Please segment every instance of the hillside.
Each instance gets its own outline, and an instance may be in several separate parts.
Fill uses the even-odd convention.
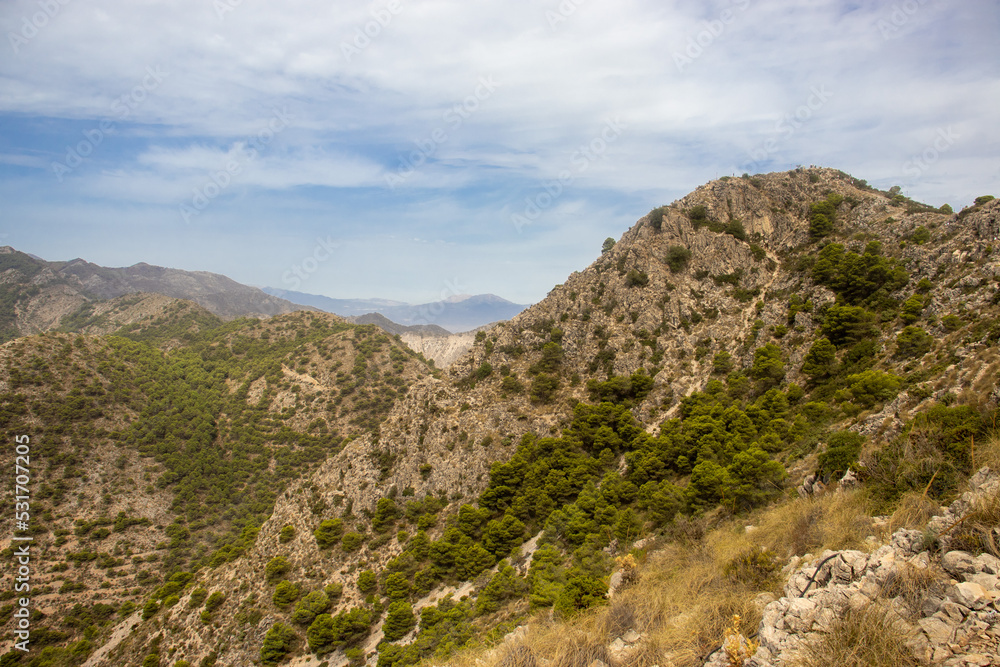
[[[555,287],[542,302],[474,337],[471,351],[437,375],[392,337],[324,315],[300,313],[260,322],[166,318],[124,338],[57,334],[21,338],[4,346],[3,426],[9,439],[26,432],[39,441],[34,535],[47,568],[39,581],[51,590],[35,626],[54,649],[52,664],[215,664],[408,665],[421,660],[525,664],[544,658],[562,664],[701,665],[722,641],[720,620],[741,612],[736,631],[751,638],[764,615],[756,596],[782,592],[777,573],[791,574],[814,549],[871,548],[888,537],[878,523],[918,498],[937,507],[957,498],[981,462],[997,414],[1000,325],[1000,202],[986,196],[957,214],[923,205],[831,169],[802,170],[715,181],[643,217],[590,266]],[[698,603],[671,592],[618,614],[614,601],[599,614],[611,584],[633,576],[701,593]],[[758,543],[735,537],[744,525],[793,527]],[[533,640],[549,631],[565,638],[599,637],[566,655],[564,644]],[[663,624],[682,613],[701,629],[678,640]],[[850,467],[860,479],[860,490],[823,495]],[[641,651],[612,654],[597,644],[626,636]],[[682,566],[703,560],[722,563],[695,576]],[[105,490],[134,484],[135,497],[115,498]],[[115,572],[122,585],[97,583],[100,568]],[[962,545],[987,555],[996,545],[969,539]],[[496,651],[484,653],[522,623],[527,625]],[[832,538],[815,525],[852,526]],[[225,480],[228,496],[216,496],[213,474]],[[642,640],[656,626],[659,645]],[[6,664],[30,664],[13,652]]]
[[[47,262],[6,246],[0,248],[0,341],[9,340],[17,336],[43,332],[66,326],[67,321],[82,321],[102,314],[108,310],[103,302],[128,295],[153,293],[169,297],[194,301],[212,314],[226,320],[244,316],[261,317],[293,312],[301,307],[220,275],[207,272],[191,272],[154,266],[143,263],[123,268],[107,268],[79,259],[63,262]],[[127,311],[117,307],[118,323]]]

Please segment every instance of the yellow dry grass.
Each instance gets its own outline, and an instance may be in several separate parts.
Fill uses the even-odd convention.
[[[639,583],[623,590],[606,605],[564,622],[551,620],[549,610],[540,613],[530,623],[523,645],[535,659],[552,660],[552,667],[586,667],[596,658],[612,664],[605,647],[631,628],[645,636],[641,649],[613,662],[622,667],[683,667],[700,665],[707,655],[719,649],[734,616],[739,616],[739,630],[746,638],[754,637],[761,618],[763,605],[755,600],[763,593],[780,597],[782,580],[777,571],[788,557],[830,549],[859,548],[873,531],[864,494],[851,492],[804,499],[795,498],[741,519],[712,517],[685,520],[669,541],[638,566]],[[778,559],[773,576],[743,576],[728,567],[736,558],[757,552],[775,554]],[[525,653],[519,653],[516,661],[503,650],[488,655],[482,650],[461,652],[449,662],[460,667],[475,667],[478,659],[490,665],[506,661],[523,663]],[[755,527],[747,532],[747,523]]]
[[[796,659],[792,663],[793,667],[827,667],[833,665],[840,667],[914,667],[921,664],[906,645],[907,635],[894,613],[883,605],[873,604],[859,610],[848,609],[833,625],[829,633],[823,634],[801,648]]]

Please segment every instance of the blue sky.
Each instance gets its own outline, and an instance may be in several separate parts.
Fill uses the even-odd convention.
[[[644,214],[721,175],[775,171],[813,164],[836,167],[884,188],[899,184],[914,199],[961,208],[982,193],[1000,194],[1000,5],[992,1],[908,0],[894,3],[787,0],[657,1],[633,0],[376,0],[373,4],[295,0],[10,0],[0,3],[0,242],[52,260],[80,257],[111,267],[141,262],[222,273],[242,282],[344,298],[379,297],[419,302],[486,291],[529,304],[597,257],[604,237],[617,237]]]

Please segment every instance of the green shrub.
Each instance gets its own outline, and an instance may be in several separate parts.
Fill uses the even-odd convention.
[[[914,294],[903,303],[901,318],[906,324],[911,324],[919,319],[925,306],[925,301],[923,297],[918,294]]]
[[[215,591],[207,599],[205,603],[205,610],[211,613],[220,607],[226,601],[226,594],[220,591]]]
[[[341,541],[342,548],[347,552],[353,552],[360,549],[363,543],[364,539],[363,535],[355,531],[351,531],[344,534]]]
[[[847,469],[855,465],[865,441],[864,437],[857,433],[849,431],[841,431],[831,435],[827,441],[827,448],[819,456],[819,467],[824,478],[833,479],[838,478],[846,473]]]
[[[693,225],[697,229],[700,225],[708,223],[708,212],[706,206],[702,205],[697,205],[688,210],[688,216]]]
[[[634,269],[630,269],[627,274],[625,281],[627,287],[644,287],[648,285],[649,281],[648,275],[644,272]]]
[[[411,607],[407,602],[399,600],[390,603],[387,616],[382,628],[386,641],[395,641],[402,638],[416,626],[416,618]]]
[[[307,626],[311,624],[319,614],[326,612],[330,605],[330,600],[324,591],[312,591],[302,598],[297,604],[291,618],[294,623]]]
[[[715,354],[713,358],[713,374],[725,376],[732,372],[734,365],[731,354],[727,351],[723,350]]]
[[[366,594],[373,592],[377,588],[378,582],[377,577],[373,571],[368,569],[360,573],[357,579],[357,585],[360,592]]]
[[[930,241],[931,237],[930,231],[922,225],[920,225],[909,235],[909,240],[917,245],[921,245]]]
[[[344,533],[343,521],[339,518],[330,520],[323,520],[314,531],[314,535],[318,546],[322,549],[328,548],[340,541]]]
[[[959,329],[963,326],[963,322],[961,318],[953,314],[945,315],[941,320],[942,326],[949,332],[957,331]]]
[[[202,605],[208,595],[208,590],[202,587],[198,587],[192,591],[188,605],[191,609],[197,608]]]
[[[291,541],[294,537],[296,533],[295,527],[289,524],[282,528],[279,534],[279,541],[282,543],[286,543]]]
[[[538,403],[548,403],[552,401],[560,386],[559,378],[557,376],[544,373],[539,373],[533,380],[531,390],[531,396],[532,400]]]
[[[261,664],[266,667],[271,667],[279,664],[291,650],[297,637],[293,629],[288,625],[279,622],[270,628],[266,634],[260,652]]]
[[[836,349],[832,342],[827,338],[820,338],[811,346],[804,359],[802,369],[803,373],[814,378],[824,377],[831,374],[836,364]]]
[[[749,374],[756,380],[763,390],[777,385],[785,375],[785,368],[780,349],[771,342],[755,350],[754,361]]]
[[[606,600],[607,592],[607,586],[601,581],[591,576],[583,574],[577,574],[569,577],[566,584],[556,598],[553,609],[564,618],[568,618],[594,605]]]
[[[913,358],[920,357],[927,353],[931,348],[933,344],[933,337],[920,327],[914,326],[907,326],[903,330],[897,337],[896,342],[897,347],[896,352],[896,356],[900,358]]]
[[[159,611],[160,607],[158,603],[154,600],[150,600],[143,606],[142,617],[143,620],[147,620],[153,616]]]
[[[666,207],[662,206],[652,210],[648,215],[650,223],[654,230],[658,232],[661,231],[664,214],[666,210]]]
[[[268,583],[274,583],[280,577],[286,573],[291,569],[291,565],[285,556],[276,556],[269,561],[265,567],[265,577]]]
[[[746,586],[753,590],[767,589],[772,584],[779,570],[777,555],[770,550],[753,546],[734,557],[724,568],[725,575],[734,583]]]
[[[820,332],[837,347],[843,347],[872,337],[875,333],[875,315],[862,307],[833,305],[828,308]]]
[[[524,392],[524,385],[513,375],[508,375],[503,378],[501,382],[501,389],[504,393],[511,394],[520,394]]]
[[[687,266],[692,256],[692,252],[684,246],[678,245],[673,245],[668,247],[666,255],[666,262],[671,272],[676,273],[684,270]]]
[[[299,588],[294,584],[287,580],[282,580],[276,587],[272,597],[272,601],[274,605],[280,608],[286,607],[298,599],[300,592]]]
[[[878,403],[885,402],[895,397],[899,390],[901,381],[899,377],[876,370],[866,370],[861,373],[848,376],[846,380],[850,385],[850,390],[856,402],[866,407],[871,407]]]
[[[371,520],[373,529],[378,532],[384,532],[392,526],[402,513],[391,498],[385,497],[379,500]]]
[[[615,240],[611,236],[605,239],[602,245],[602,255],[608,253],[615,245]]]

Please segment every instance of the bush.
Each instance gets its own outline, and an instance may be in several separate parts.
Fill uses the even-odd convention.
[[[714,355],[712,374],[727,376],[732,372],[734,366],[731,354],[727,351],[720,351]]]
[[[841,431],[831,435],[827,442],[827,449],[819,455],[819,468],[824,478],[829,479],[837,478],[846,473],[847,469],[855,465],[865,441],[864,437],[857,433],[849,431]]]
[[[268,583],[274,583],[280,577],[289,571],[291,566],[288,560],[283,556],[276,556],[269,561],[265,567],[265,577]]]
[[[850,385],[851,392],[856,402],[866,407],[871,407],[878,403],[888,401],[895,397],[899,390],[901,383],[901,379],[893,375],[875,370],[866,370],[861,373],[848,376],[846,380]]]
[[[614,247],[616,242],[611,236],[605,239],[602,245],[602,255],[608,253]]]
[[[649,216],[650,224],[656,232],[661,231],[664,214],[667,208],[662,206],[652,210],[648,215]]]
[[[359,591],[363,594],[367,594],[372,593],[376,589],[378,582],[377,576],[375,574],[372,570],[368,569],[361,572],[357,579],[357,584]]]
[[[416,618],[410,605],[404,601],[397,601],[390,603],[388,613],[382,628],[386,641],[395,641],[402,638],[416,626]]]
[[[906,324],[911,324],[919,319],[925,306],[924,298],[918,294],[914,294],[903,303],[901,318]]]
[[[963,326],[963,322],[961,318],[953,314],[945,315],[941,320],[942,326],[949,332],[955,332]]]
[[[205,603],[205,610],[211,613],[217,609],[225,602],[226,596],[222,591],[215,591],[207,599]]]
[[[777,385],[785,375],[785,368],[780,349],[771,342],[755,350],[753,364],[749,373],[751,377],[758,381],[760,387],[765,390]]]
[[[833,305],[828,308],[821,329],[822,334],[837,347],[843,347],[869,338],[875,334],[874,322],[875,318],[874,314],[861,307]]]
[[[549,375],[545,373],[539,373],[532,382],[531,395],[532,400],[538,403],[547,403],[551,402],[560,386],[559,378],[554,375]]]
[[[693,225],[696,229],[701,225],[708,222],[708,212],[706,206],[702,205],[697,205],[688,210],[688,216]]]
[[[668,247],[666,257],[666,262],[671,272],[676,273],[684,270],[687,266],[692,255],[692,252],[684,246],[678,245],[673,245]]]
[[[926,331],[919,327],[915,326],[907,326],[903,330],[897,337],[896,341],[897,347],[896,352],[896,356],[900,358],[913,358],[920,357],[927,353],[931,348],[933,344],[933,339]]]
[[[282,543],[286,543],[291,541],[294,537],[296,533],[294,526],[290,525],[285,525],[281,530],[279,534],[279,541]]]
[[[193,609],[202,605],[208,595],[208,590],[202,587],[198,587],[192,591],[189,601],[188,606]]]
[[[286,580],[282,580],[277,586],[273,594],[272,599],[273,604],[280,608],[286,607],[295,601],[300,596],[300,591],[297,586]]]
[[[524,390],[524,385],[513,375],[508,375],[501,380],[501,389],[504,393],[511,394],[521,394]]]
[[[312,591],[302,598],[298,603],[291,619],[294,623],[307,626],[311,624],[319,614],[326,612],[330,605],[330,600],[324,591]]]
[[[569,577],[566,584],[557,597],[554,606],[554,610],[565,618],[571,617],[581,611],[606,600],[607,592],[607,586],[601,581],[586,574],[577,574]]]
[[[261,664],[267,667],[278,665],[291,650],[297,635],[290,626],[279,622],[270,628],[266,634],[260,652]]]
[[[647,286],[649,282],[649,278],[647,274],[636,269],[632,269],[627,272],[625,283],[627,287],[643,287]]]
[[[725,575],[734,583],[746,586],[752,589],[757,590],[769,588],[779,570],[777,555],[770,550],[752,546],[734,557],[724,568]]]
[[[326,520],[322,521],[318,527],[314,530],[314,536],[320,549],[330,548],[342,538],[344,532],[343,521],[339,519]]]
[[[160,608],[158,603],[154,600],[150,600],[143,606],[142,619],[147,620],[153,616],[158,612]]]
[[[359,550],[363,544],[364,538],[361,534],[355,531],[351,531],[344,534],[341,541],[342,548],[347,552],[353,552]]]
[[[819,338],[811,347],[804,359],[802,369],[803,373],[814,378],[822,377],[830,374],[836,364],[836,349],[832,342],[826,338]]]

